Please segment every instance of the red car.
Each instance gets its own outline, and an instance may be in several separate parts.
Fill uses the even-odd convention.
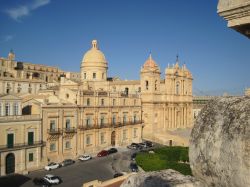
[[[104,150],[103,150],[96,155],[99,157],[103,157],[108,155],[108,151]]]

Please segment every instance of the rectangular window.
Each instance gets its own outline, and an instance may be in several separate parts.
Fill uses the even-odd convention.
[[[7,103],[5,105],[5,115],[8,116],[10,115],[10,105],[11,104]]]
[[[96,73],[93,73],[93,79],[96,79]]]
[[[70,129],[70,119],[66,119],[66,129]]]
[[[101,126],[105,125],[104,124],[104,120],[105,120],[104,116],[101,116],[100,123]]]
[[[87,106],[90,106],[90,100],[91,99],[87,98]]]
[[[127,118],[125,114],[123,117],[123,124],[126,124],[127,122]]]
[[[91,117],[87,117],[86,121],[86,125],[87,127],[91,126]]]
[[[133,117],[133,122],[136,123],[137,121],[137,117],[135,113]]]
[[[7,135],[7,147],[9,148],[13,148],[14,144],[14,134],[12,133],[8,134]]]
[[[0,103],[0,116],[2,116],[2,103]]]
[[[123,130],[123,140],[126,140],[127,138],[127,130]]]
[[[86,73],[84,73],[84,79],[86,79]]]
[[[112,118],[112,125],[115,125],[116,123],[116,118],[115,114]]]
[[[14,115],[18,115],[18,103],[14,103],[13,114]]]
[[[104,144],[105,142],[105,133],[101,133],[101,144]]]
[[[55,120],[50,120],[50,130],[52,131],[56,129],[56,127]]]
[[[134,138],[137,137],[137,129],[135,127],[134,132]]]
[[[34,156],[33,153],[29,153],[29,162],[32,162],[34,160]]]
[[[55,151],[56,149],[56,144],[55,143],[51,143],[50,146],[50,151]]]
[[[113,100],[113,106],[117,105],[116,104],[116,100],[114,98]]]
[[[104,99],[101,99],[101,106],[104,106]]]
[[[66,149],[70,149],[71,148],[71,144],[70,141],[66,141],[65,146]]]
[[[33,145],[34,143],[34,132],[28,132],[28,145]]]
[[[91,144],[91,138],[92,137],[88,136],[86,138],[86,144],[89,145]]]

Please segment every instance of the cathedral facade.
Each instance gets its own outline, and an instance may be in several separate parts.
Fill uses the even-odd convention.
[[[14,53],[10,53],[7,59],[1,58],[0,70],[1,74],[0,79],[0,90],[3,95],[14,95],[21,99],[22,110],[21,115],[31,115],[40,116],[40,120],[38,120],[41,125],[37,127],[33,138],[43,143],[38,145],[41,152],[41,158],[36,159],[36,166],[42,167],[49,162],[54,161],[61,161],[68,158],[75,159],[80,155],[85,153],[94,155],[99,151],[113,146],[120,147],[126,146],[134,142],[138,143],[144,140],[148,140],[169,145],[188,145],[188,140],[170,132],[173,132],[178,129],[189,129],[192,125],[192,75],[185,65],[180,66],[178,58],[173,66],[168,66],[165,70],[164,79],[161,78],[161,72],[159,67],[150,54],[146,61],[142,66],[140,72],[140,80],[121,80],[118,78],[109,78],[107,73],[108,67],[108,63],[105,56],[99,48],[97,41],[93,39],[91,48],[83,56],[80,68],[80,73],[65,72],[57,68],[29,63],[22,63],[14,61]],[[0,115],[4,118],[6,105],[2,103]],[[15,149],[15,142],[12,142],[13,145],[11,149],[5,149],[6,155]],[[22,90],[20,92],[15,85],[11,85],[11,81],[21,85]],[[26,146],[27,141],[25,137],[20,143]],[[29,84],[36,85],[36,89],[29,89]],[[14,136],[20,132],[13,130]],[[2,163],[3,171],[6,163]],[[5,140],[0,144],[6,144]],[[20,163],[26,165],[31,163]],[[7,88],[9,83],[10,89]]]

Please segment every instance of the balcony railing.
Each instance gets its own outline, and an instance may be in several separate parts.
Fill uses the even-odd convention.
[[[56,129],[48,129],[48,134],[53,135],[61,134],[62,132],[63,131],[59,128],[54,128]]]
[[[19,143],[11,145],[0,145],[0,151],[13,150],[27,148],[36,147],[45,146],[46,144],[46,142],[42,141],[35,141],[33,142]]]
[[[123,123],[122,122],[110,123],[101,124],[88,126],[84,125],[78,126],[78,129],[83,130],[99,129],[106,128],[117,128],[130,125],[135,125],[143,123],[143,121],[139,120],[137,121],[130,121]]]
[[[63,132],[64,130],[64,133],[76,133],[77,129],[74,127],[70,128],[64,128]]]

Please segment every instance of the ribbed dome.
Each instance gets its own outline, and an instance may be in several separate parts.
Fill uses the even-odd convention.
[[[89,51],[88,50],[85,54],[82,60],[82,62],[98,62],[96,63],[101,62],[106,63],[106,60],[104,55],[98,48],[97,40],[93,40],[92,43],[92,47]]]

